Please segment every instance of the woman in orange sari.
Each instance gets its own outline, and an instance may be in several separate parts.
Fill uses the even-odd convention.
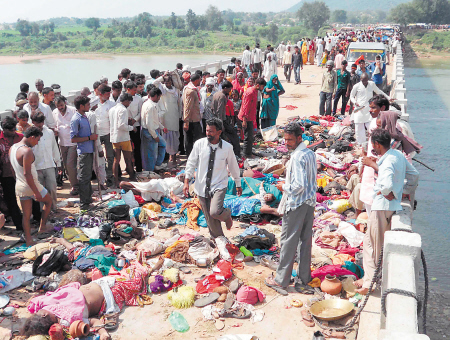
[[[307,58],[308,54],[308,42],[305,40],[302,45],[301,51],[302,57],[303,60],[305,65],[308,60]]]

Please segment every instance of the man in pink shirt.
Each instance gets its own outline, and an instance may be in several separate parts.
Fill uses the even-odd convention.
[[[339,49],[339,53],[335,56],[335,61],[334,59],[336,70],[337,70],[341,68],[342,62],[345,58],[343,54],[343,50],[341,49]]]

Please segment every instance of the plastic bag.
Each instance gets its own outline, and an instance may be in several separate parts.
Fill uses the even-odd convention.
[[[133,192],[130,189],[127,193],[123,194],[122,195],[122,200],[124,200],[126,204],[130,206],[130,208],[134,208],[139,207],[139,205],[134,196]]]
[[[277,125],[262,129],[261,128],[261,133],[264,140],[265,141],[274,141],[278,139],[278,130],[276,126]]]
[[[351,224],[347,222],[343,221],[342,220],[339,224],[338,229],[335,231],[337,232],[344,236],[347,241],[351,246],[352,247],[358,247],[362,242],[365,234],[359,231]]]
[[[344,199],[339,199],[341,200],[329,201],[328,202],[328,208],[342,214],[344,212],[352,207],[348,200]]]

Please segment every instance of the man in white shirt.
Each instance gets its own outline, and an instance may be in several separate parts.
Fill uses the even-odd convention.
[[[413,196],[418,183],[419,175],[418,171],[408,162],[402,152],[391,148],[391,135],[386,129],[375,129],[371,134],[371,143],[376,154],[381,157],[377,162],[370,157],[363,157],[363,164],[371,167],[379,174],[373,188],[373,194],[374,198],[368,222],[368,227],[363,240],[363,257],[364,277],[354,283],[359,289],[355,290],[361,294],[368,294],[370,286],[383,245],[385,232],[391,230],[391,220],[394,213],[402,210],[401,203],[402,199],[408,199],[413,206],[414,199]]]
[[[272,55],[269,54],[265,63],[264,66],[263,75],[264,73],[264,79],[268,82],[273,74],[277,75],[277,67],[276,62],[272,59]]]
[[[114,168],[114,174],[115,186],[119,188],[119,166],[122,153],[126,164],[126,170],[131,181],[135,179],[135,174],[132,162],[132,149],[129,132],[133,130],[133,125],[136,121],[129,118],[127,109],[133,99],[133,97],[127,93],[123,93],[120,97],[120,103],[109,110],[110,128],[110,139],[113,145],[114,152],[115,152],[113,168]]]
[[[286,51],[283,53],[282,62],[282,67],[284,67],[284,74],[288,83],[290,82],[292,66],[292,57],[291,48],[292,47],[288,46]]]
[[[223,125],[221,120],[217,118],[212,118],[207,121],[206,133],[207,137],[196,141],[186,164],[186,173],[183,191],[186,197],[189,197],[189,185],[190,179],[194,177],[195,168],[197,171],[195,178],[194,191],[197,195],[209,229],[211,237],[216,238],[224,235],[220,222],[225,222],[228,230],[232,228],[232,221],[230,209],[225,209],[223,205],[228,183],[228,170],[236,184],[236,190],[239,197],[242,193],[239,167],[235,157],[232,145],[221,139],[220,137],[223,131]]]
[[[253,71],[258,71],[259,76],[261,76],[263,71],[262,66],[263,58],[263,54],[260,48],[260,44],[258,42],[255,46],[255,48],[252,52],[252,59]]]
[[[116,104],[120,103],[120,94],[121,96],[123,86],[121,81],[116,80],[116,81],[113,82],[111,88],[112,88],[111,95],[109,99],[111,101]]]
[[[52,211],[57,211],[57,192],[56,171],[56,167],[61,167],[61,156],[55,139],[54,132],[44,125],[45,117],[42,112],[36,112],[31,115],[32,124],[42,130],[43,135],[40,139],[38,144],[32,149],[35,156],[35,164],[38,175],[38,180],[47,190],[52,198]]]
[[[75,196],[79,194],[78,189],[79,185],[77,175],[77,144],[71,142],[70,127],[71,120],[76,112],[75,107],[67,105],[63,97],[57,97],[55,100],[56,108],[53,112],[54,119],[56,123],[56,130],[58,134],[60,150],[61,151],[62,161],[72,189],[70,193],[71,195]]]
[[[150,98],[144,104],[142,108],[141,118],[142,128],[142,147],[144,159],[143,160],[143,164],[144,170],[148,171],[161,170],[166,166],[163,164],[166,148],[166,143],[160,132],[162,130],[165,134],[168,131],[160,121],[160,117],[164,115],[164,112],[161,112],[161,105],[158,104],[162,95],[162,91],[159,88],[155,87],[150,90],[148,97]]]
[[[282,60],[287,47],[286,46],[284,43],[284,41],[281,41],[281,42],[277,49],[278,54],[278,58],[280,61],[280,65],[282,62]]]
[[[243,53],[242,60],[242,65],[246,70],[249,75],[250,73],[250,66],[252,62],[252,53],[250,52],[250,48],[247,44]]]
[[[365,72],[361,76],[361,81],[353,86],[350,96],[350,100],[354,105],[354,109],[351,118],[355,125],[355,136],[357,143],[362,144],[366,142],[366,130],[368,130],[371,119],[370,112],[369,101],[373,96],[373,92],[382,95],[390,101],[390,97],[387,95],[376,86],[374,82],[369,81],[369,77]]]
[[[141,125],[140,127],[141,112],[143,101],[141,96],[137,95],[137,87],[136,83],[132,81],[128,81],[125,85],[127,93],[131,95],[133,99],[128,108],[128,114],[131,119],[135,120],[135,123],[133,125],[133,129],[130,133],[130,137],[133,145],[133,149],[134,163],[137,172],[142,172],[141,149]]]
[[[112,144],[110,138],[110,126],[109,113],[110,109],[114,107],[116,103],[109,100],[111,93],[111,88],[107,85],[103,84],[99,86],[99,102],[96,110],[94,111],[96,116],[97,126],[97,133],[100,141],[104,146],[106,154],[106,184],[109,188],[114,186],[114,152]]]
[[[36,112],[41,112],[44,114],[45,120],[44,124],[48,127],[53,130],[55,127],[55,123],[51,107],[43,103],[39,102],[39,96],[37,92],[28,92],[28,103],[24,105],[23,109],[29,113],[30,118],[29,123],[31,123],[31,115]]]

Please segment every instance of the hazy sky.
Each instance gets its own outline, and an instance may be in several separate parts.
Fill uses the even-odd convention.
[[[63,0],[21,0],[16,3],[10,0],[0,0],[0,6],[3,10],[0,13],[0,22],[15,22],[19,18],[31,21],[43,20],[55,17],[77,17],[81,18],[96,17],[104,18],[113,17],[122,17],[133,16],[143,12],[148,12],[153,15],[170,15],[171,11],[178,15],[185,15],[190,7],[196,14],[203,14],[209,4],[216,6],[221,10],[230,9],[234,11],[255,12],[267,12],[271,11],[276,12],[287,9],[301,0],[285,0],[281,1],[265,0],[230,0],[224,1],[212,0],[208,1],[204,0],[195,0],[191,1],[183,0],[167,0],[162,2],[153,0],[147,1],[105,0],[77,0],[73,1]]]

